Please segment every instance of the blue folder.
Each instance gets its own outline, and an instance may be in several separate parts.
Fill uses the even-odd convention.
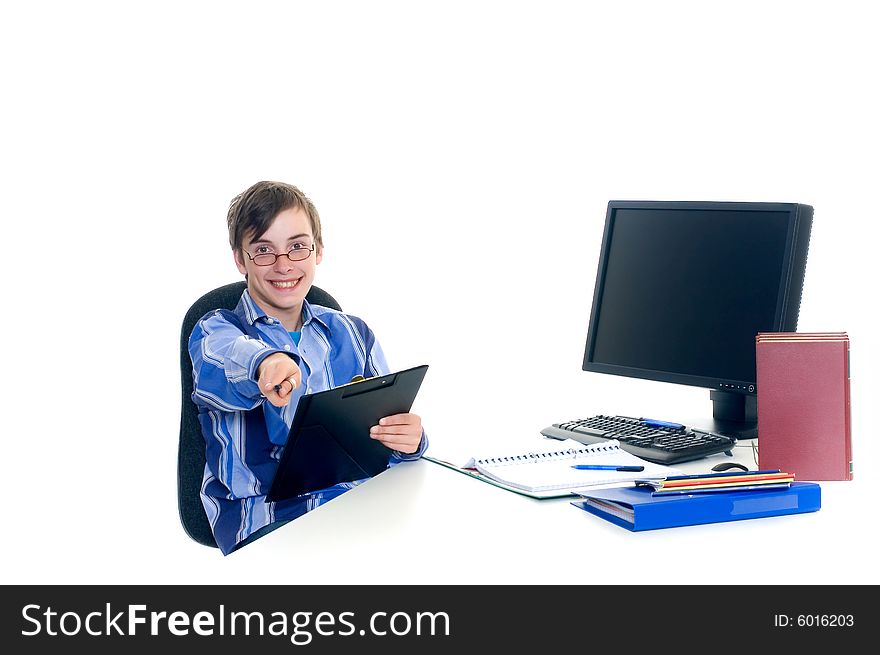
[[[603,489],[578,493],[585,499],[571,502],[577,507],[632,531],[638,531],[812,512],[819,510],[821,506],[821,493],[819,484],[804,482],[793,482],[788,488],[744,491],[734,491],[706,494],[654,495],[649,487],[632,487]]]

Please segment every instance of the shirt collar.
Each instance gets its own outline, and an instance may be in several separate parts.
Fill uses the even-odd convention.
[[[303,301],[303,328],[314,320],[329,330],[329,326],[321,316],[321,314],[315,312],[312,305],[306,300]]]
[[[244,288],[241,298],[235,310],[238,315],[243,317],[252,326],[259,318],[267,318],[266,314],[253,300],[247,288]]]
[[[251,326],[260,319],[266,320],[270,317],[254,302],[247,288],[245,288],[235,311],[240,316],[242,316]],[[311,304],[304,299],[302,311],[303,323],[303,328],[313,320],[329,329],[326,321],[321,318],[320,314],[315,313]]]

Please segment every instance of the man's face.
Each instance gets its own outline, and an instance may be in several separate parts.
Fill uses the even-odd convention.
[[[314,246],[312,230],[307,216],[300,208],[283,210],[276,217],[267,231],[257,239],[247,236],[242,245],[245,255],[240,249],[234,252],[235,261],[239,271],[248,276],[248,289],[254,301],[269,315],[278,318],[289,330],[297,327],[304,298],[313,284],[316,265],[322,260],[322,252],[309,252],[308,257],[299,261],[292,261],[285,254],[290,253],[294,258],[305,254],[305,250]],[[279,255],[274,264],[263,266],[257,265],[251,258],[270,253]]]

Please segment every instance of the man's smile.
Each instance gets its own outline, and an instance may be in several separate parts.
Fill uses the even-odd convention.
[[[292,289],[296,287],[302,278],[298,278],[293,280],[271,280],[270,283],[274,288],[279,289]]]

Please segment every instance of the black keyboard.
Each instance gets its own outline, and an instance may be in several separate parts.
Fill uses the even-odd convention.
[[[693,460],[720,453],[730,453],[736,442],[734,438],[673,423],[620,416],[599,415],[591,418],[555,424],[540,431],[544,436],[560,439],[573,439],[587,444],[613,440],[619,440],[621,448],[643,459],[660,464],[670,464]]]

